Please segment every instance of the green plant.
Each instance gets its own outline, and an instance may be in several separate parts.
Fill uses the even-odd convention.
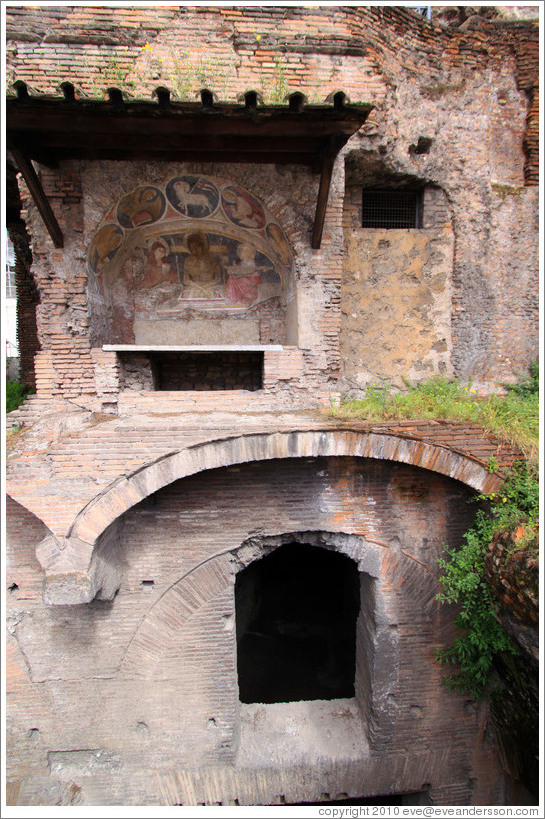
[[[490,456],[485,466],[486,471],[492,474],[498,471],[499,465],[497,458],[493,456]]]
[[[282,104],[290,91],[290,87],[285,68],[285,59],[283,53],[276,53],[273,58],[275,66],[271,74],[265,75],[261,70],[260,74],[261,90],[264,102],[268,104],[277,105]]]
[[[539,484],[537,468],[530,464],[522,461],[514,464],[499,492],[483,496],[492,502],[491,516],[495,524],[495,531],[504,530],[518,523],[523,523],[532,528],[538,520],[539,508]]]
[[[389,382],[385,380],[368,385],[363,400],[342,401],[334,416],[340,419],[382,420],[386,419],[425,418],[477,423],[501,440],[518,446],[529,461],[537,461],[539,434],[539,415],[538,366],[532,365],[530,378],[525,378],[517,385],[508,385],[507,394],[494,394],[483,397],[478,396],[471,384],[465,385],[459,380],[440,377],[415,385],[405,382],[405,392],[394,392]]]
[[[511,393],[525,398],[539,394],[539,361],[533,361],[529,367],[529,375],[522,376],[517,383],[511,384],[503,384],[504,387]]]
[[[6,412],[8,413],[18,408],[24,401],[29,391],[20,382],[7,380],[6,383]]]
[[[457,670],[444,678],[444,682],[450,687],[467,693],[478,701],[487,691],[495,657],[499,655],[516,654],[516,649],[496,618],[497,605],[486,579],[485,558],[490,544],[496,534],[518,524],[524,523],[531,530],[537,522],[539,507],[539,487],[537,471],[525,462],[515,464],[499,492],[481,496],[487,507],[478,511],[473,525],[465,535],[462,546],[458,549],[445,548],[446,558],[439,559],[439,565],[443,573],[440,579],[442,591],[437,597],[440,602],[459,604],[460,610],[456,622],[461,634],[448,649],[436,652],[440,662],[457,666]]]
[[[236,72],[236,64],[231,60],[226,61],[201,55],[192,55],[185,53],[175,56],[171,51],[171,58],[174,69],[173,83],[179,99],[186,100],[194,99],[198,92],[204,88],[216,91],[219,96],[226,96],[229,84]]]
[[[284,58],[280,53],[274,56],[275,66],[275,71],[273,79],[273,83],[269,93],[269,99],[272,104],[282,104],[289,91],[289,84],[286,75],[284,65]]]
[[[108,83],[114,83],[123,84],[127,75],[128,71],[120,67],[114,59],[110,59],[103,68],[103,75]]]
[[[524,189],[525,188],[509,185],[504,185],[492,183],[491,187],[494,193],[498,195],[504,202],[507,196],[512,195],[519,196]]]

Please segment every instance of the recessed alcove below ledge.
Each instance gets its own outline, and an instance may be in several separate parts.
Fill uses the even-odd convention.
[[[131,345],[106,345],[101,346],[104,351],[123,352],[155,352],[159,353],[166,352],[199,352],[203,353],[212,352],[256,352],[279,351],[284,349],[282,345],[189,345],[183,346]]]
[[[193,345],[189,346],[127,345],[104,345],[102,350],[116,353],[120,367],[120,389],[143,391],[210,391],[237,390],[256,391],[262,389],[265,353],[283,351],[281,345]]]
[[[361,718],[355,697],[345,699],[302,701],[266,704],[258,703],[240,705],[240,721],[241,729],[237,765],[243,767],[270,767],[276,765],[286,766],[323,761],[358,761],[369,757],[366,727]]]

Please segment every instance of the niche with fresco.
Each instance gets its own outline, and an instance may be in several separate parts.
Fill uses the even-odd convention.
[[[169,179],[163,186],[143,185],[131,191],[112,207],[93,236],[88,254],[89,288],[95,343],[155,345],[257,344],[286,343],[286,318],[293,296],[293,255],[284,232],[259,199],[247,190],[226,180],[186,174]]]

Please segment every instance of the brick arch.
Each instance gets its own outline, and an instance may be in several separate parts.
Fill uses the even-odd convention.
[[[93,544],[103,531],[122,514],[137,503],[176,480],[207,470],[255,461],[300,457],[332,457],[344,456],[396,461],[436,472],[459,481],[480,492],[494,491],[502,482],[496,475],[491,475],[481,463],[474,458],[435,444],[384,433],[330,430],[250,434],[213,441],[170,453],[116,481],[88,504],[76,518],[67,533],[67,537],[76,537]]]
[[[367,574],[375,580],[380,579],[383,565],[397,576],[398,586],[406,583],[419,590],[419,605],[423,611],[435,605],[436,581],[429,568],[407,553],[401,552],[393,557],[394,567],[386,545],[374,542],[361,535],[326,530],[312,531],[303,530],[248,538],[237,548],[218,552],[191,569],[167,589],[151,608],[129,642],[120,666],[121,673],[131,676],[155,678],[163,656],[171,640],[176,639],[177,632],[187,626],[200,609],[233,586],[233,576],[251,564],[260,560],[282,545],[293,542],[304,543],[323,548],[345,555],[355,562],[359,572]],[[381,591],[376,593],[381,599]]]
[[[112,594],[112,582],[108,576],[113,550],[108,547],[115,524],[123,514],[150,495],[179,479],[208,470],[256,461],[308,457],[357,457],[394,461],[433,471],[459,481],[480,492],[495,491],[501,484],[501,478],[492,474],[475,458],[433,443],[382,432],[348,430],[347,429],[258,433],[220,439],[169,453],[118,479],[92,500],[76,517],[62,541],[42,550],[48,561],[40,560],[46,572],[46,599],[51,603],[70,604],[88,602],[99,592],[108,597]]]

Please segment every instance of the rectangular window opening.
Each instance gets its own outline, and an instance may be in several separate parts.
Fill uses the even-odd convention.
[[[170,352],[124,353],[118,354],[121,366],[121,380],[124,389],[131,389],[151,391],[214,391],[237,390],[257,391],[263,388],[263,375],[264,355],[262,351],[213,351],[209,352]]]
[[[378,229],[413,229],[422,227],[422,202],[423,198],[421,190],[404,190],[394,189],[368,190],[364,189],[362,197],[362,227]]]

